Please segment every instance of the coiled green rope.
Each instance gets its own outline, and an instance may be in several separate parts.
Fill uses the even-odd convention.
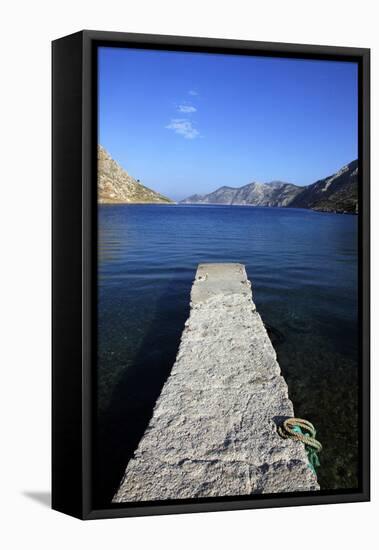
[[[282,425],[278,427],[278,432],[281,437],[301,441],[305,446],[308,457],[310,467],[316,475],[316,468],[320,466],[320,462],[317,454],[322,450],[322,446],[320,442],[316,440],[316,431],[312,423],[306,420],[297,418],[287,418]]]

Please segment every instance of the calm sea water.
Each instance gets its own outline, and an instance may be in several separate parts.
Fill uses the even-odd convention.
[[[149,421],[154,404],[174,362],[184,324],[189,312],[189,294],[197,266],[201,262],[240,262],[246,265],[248,276],[252,283],[254,300],[271,336],[297,415],[313,422],[324,447],[318,476],[322,489],[353,488],[357,486],[357,387],[358,365],[357,302],[357,217],[313,212],[308,210],[227,206],[147,205],[104,205],[99,207],[98,371],[97,494],[99,501],[108,503],[119,483],[128,460],[132,455]]]

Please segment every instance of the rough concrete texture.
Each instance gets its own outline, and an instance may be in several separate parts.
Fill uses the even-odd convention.
[[[126,471],[113,502],[137,501],[226,496],[318,490],[317,479],[309,467],[303,443],[282,439],[277,433],[277,423],[285,418],[294,416],[293,406],[288,397],[288,389],[276,359],[276,355],[265,328],[252,300],[251,286],[243,264],[202,264],[198,268],[191,294],[191,312],[184,329],[176,362],[156,404],[151,421]]]

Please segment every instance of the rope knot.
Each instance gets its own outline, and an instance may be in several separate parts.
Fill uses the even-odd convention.
[[[278,427],[278,432],[280,436],[286,439],[291,439],[301,441],[305,446],[305,447],[308,456],[309,466],[316,475],[316,467],[320,466],[320,462],[317,454],[322,450],[322,446],[320,442],[316,440],[316,431],[312,423],[306,420],[298,418],[287,418],[282,425]]]

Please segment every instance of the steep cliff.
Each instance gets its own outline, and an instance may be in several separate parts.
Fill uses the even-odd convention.
[[[358,161],[356,160],[341,168],[337,173],[320,180],[303,189],[301,193],[296,196],[291,204],[292,207],[309,208],[320,211],[343,212],[354,213],[358,211]]]
[[[98,147],[98,202],[103,204],[126,203],[169,203],[173,202],[168,198],[150,189],[142,184],[127,173],[117,162],[113,160],[109,154],[100,144]]]

